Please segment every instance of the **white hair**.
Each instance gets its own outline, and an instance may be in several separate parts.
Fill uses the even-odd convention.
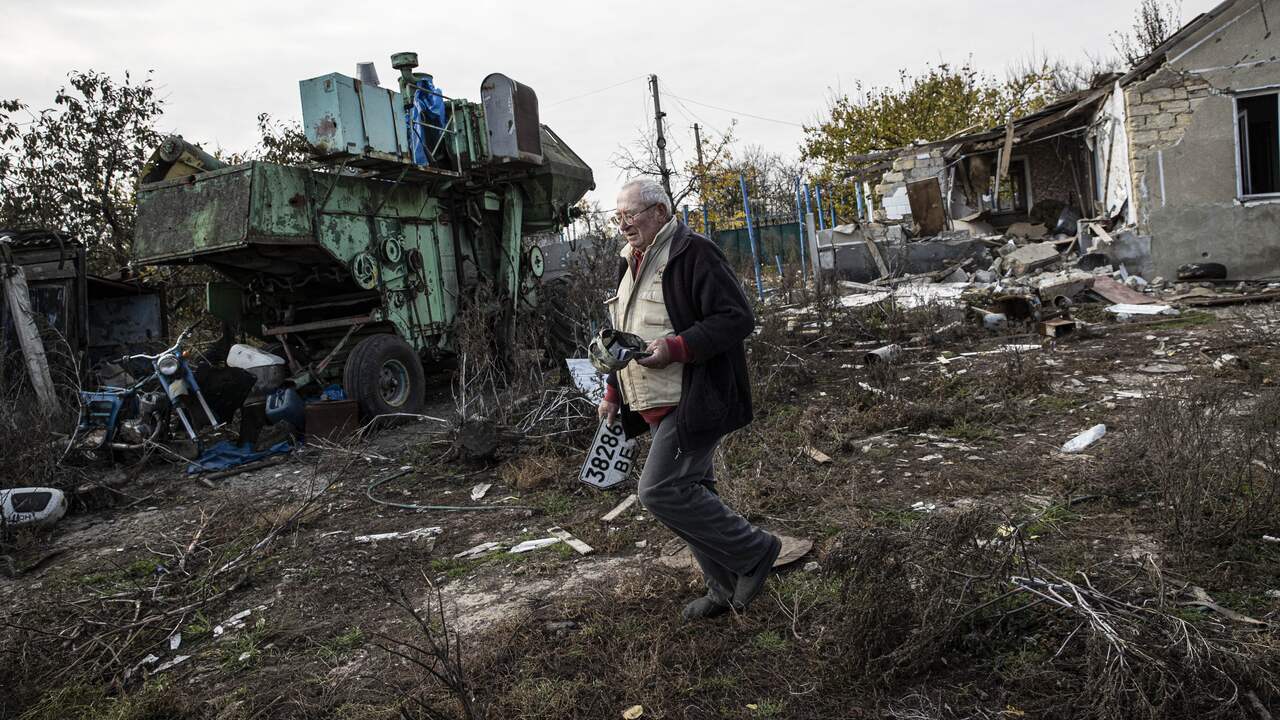
[[[662,184],[655,179],[641,176],[630,180],[623,184],[618,194],[621,195],[634,187],[641,206],[643,207],[659,203],[666,211],[669,216],[674,212],[671,200]]]

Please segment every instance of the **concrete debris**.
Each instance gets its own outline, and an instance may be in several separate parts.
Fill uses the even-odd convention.
[[[477,501],[483,499],[492,485],[492,483],[482,483],[474,486],[471,490],[470,496],[473,501]]]
[[[1061,258],[1055,246],[1047,243],[1034,243],[1019,248],[1004,258],[1004,263],[1014,275],[1023,275],[1048,266]]]

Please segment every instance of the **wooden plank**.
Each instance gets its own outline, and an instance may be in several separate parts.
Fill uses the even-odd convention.
[[[1097,223],[1089,223],[1089,229],[1094,235],[1096,241],[1105,242],[1109,244],[1114,244],[1114,241],[1105,229],[1104,229]],[[1094,242],[1095,247],[1099,242]]]
[[[886,277],[890,274],[887,266],[880,252],[878,247],[870,237],[864,234],[863,239],[876,265],[881,277]]]
[[[548,529],[548,533],[554,537],[559,539],[567,544],[577,552],[582,555],[588,555],[595,551],[591,546],[573,536],[573,535],[559,527],[553,527]]]
[[[638,498],[637,494],[630,494],[615,507],[603,516],[601,520],[605,522],[610,522],[614,520],[625,512],[637,502]]]
[[[29,292],[22,268],[15,265],[0,266],[7,303],[19,338],[32,383],[42,410],[49,416],[56,415],[57,407],[53,383],[45,351],[32,313]]]
[[[945,230],[945,216],[942,203],[941,190],[937,178],[926,178],[928,179],[907,183],[908,198],[913,219],[919,225],[921,235],[927,237],[938,235]]]
[[[1092,289],[1096,293],[1114,304],[1125,304],[1134,305],[1155,304],[1155,300],[1149,296],[1135,291],[1106,276],[1095,276]]]

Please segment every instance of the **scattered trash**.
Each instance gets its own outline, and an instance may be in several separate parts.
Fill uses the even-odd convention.
[[[892,344],[867,352],[864,356],[864,363],[868,365],[883,362],[887,363],[892,362],[897,359],[903,348],[897,344]]]
[[[1184,365],[1173,363],[1157,362],[1143,365],[1138,368],[1139,372],[1150,374],[1174,374],[1188,372],[1188,367]]]
[[[826,454],[819,450],[810,446],[805,446],[804,451],[806,455],[819,464],[824,464],[832,462],[832,458]]]
[[[1061,448],[1061,452],[1066,453],[1077,453],[1082,451],[1094,443],[1105,435],[1107,428],[1105,424],[1098,424],[1076,436],[1064,444]]]
[[[192,656],[186,655],[179,655],[163,663],[155,668],[152,672],[154,673],[158,673],[166,671],[188,660]]]
[[[375,543],[385,541],[406,539],[416,541],[425,538],[434,538],[443,532],[442,526],[421,528],[409,531],[391,532],[368,535],[354,536],[353,541],[357,543]]]
[[[638,549],[643,549],[647,548],[648,544],[648,540],[641,540],[634,543],[635,547],[640,548]]]
[[[1175,316],[1180,313],[1169,305],[1159,304],[1149,304],[1139,305],[1123,303],[1107,306],[1106,311],[1118,316],[1122,319],[1131,316],[1145,316],[1168,315]]]
[[[1280,543],[1280,537],[1273,536],[1269,535],[1263,535],[1261,539],[1266,542]]]
[[[601,517],[601,520],[605,522],[611,522],[620,516],[634,505],[638,501],[638,496],[634,493],[629,495],[611,510]]]
[[[235,630],[244,626],[247,618],[251,616],[253,609],[251,608],[237,613],[214,627],[212,633],[215,638],[219,637],[229,630]]]
[[[169,647],[170,651],[175,651],[180,647],[182,640],[182,636],[181,632],[175,632],[168,640]]]
[[[1247,616],[1218,604],[1208,594],[1204,589],[1198,586],[1191,586],[1184,591],[1192,599],[1178,603],[1184,606],[1194,606],[1206,608],[1236,622],[1266,627],[1269,623]]]
[[[452,559],[471,559],[484,556],[504,548],[503,544],[498,542],[486,542],[463,551],[454,555]]]
[[[1213,363],[1213,368],[1218,371],[1229,370],[1238,370],[1247,369],[1248,363],[1242,358],[1233,354],[1223,354],[1216,359]]]
[[[810,561],[803,566],[803,571],[807,573],[812,573],[817,572],[821,570],[821,565],[816,561]]]
[[[912,511],[928,513],[933,512],[937,506],[933,503],[926,503],[923,501],[918,501],[912,504],[911,509]]]
[[[39,487],[0,489],[0,517],[4,525],[16,527],[27,525],[47,525],[55,523],[65,515],[68,505],[64,492],[55,488]]]
[[[483,499],[488,491],[492,487],[492,483],[481,483],[476,485],[471,489],[470,496],[473,501],[477,501]]]
[[[625,720],[636,720],[644,715],[644,708],[640,705],[634,705],[623,711],[622,716]]]
[[[563,540],[557,537],[550,537],[530,540],[522,542],[508,550],[508,554],[520,554],[552,545],[559,543]]]
[[[587,555],[595,551],[591,546],[573,536],[573,535],[559,527],[551,527],[547,532],[554,537],[564,542],[581,555]]]

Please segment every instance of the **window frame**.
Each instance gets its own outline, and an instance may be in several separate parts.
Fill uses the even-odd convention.
[[[1237,200],[1242,203],[1280,199],[1280,192],[1244,194],[1245,158],[1242,153],[1243,148],[1240,130],[1240,113],[1239,100],[1274,94],[1277,104],[1277,117],[1280,121],[1280,85],[1270,85],[1232,93],[1232,121],[1234,144],[1235,179],[1236,183],[1235,194]],[[1277,142],[1280,147],[1280,122],[1277,122]]]

